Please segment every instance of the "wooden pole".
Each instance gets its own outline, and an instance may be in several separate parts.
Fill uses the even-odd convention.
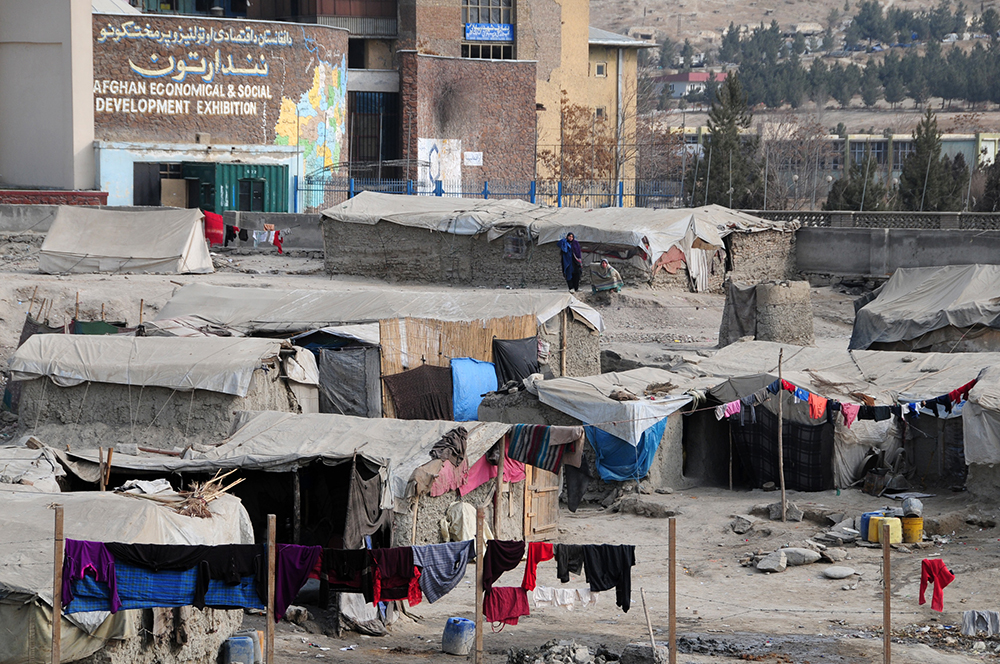
[[[105,313],[105,303],[102,302],[101,309],[101,320],[104,321],[106,320]]]
[[[104,447],[99,447],[99,491],[105,491],[105,472],[104,451]]]
[[[648,631],[650,639],[651,647],[653,651],[653,661],[656,661],[656,645],[652,627],[645,596],[644,588],[640,588],[640,592]]]
[[[109,447],[108,449],[106,461],[105,465],[104,484],[105,488],[110,486],[111,465],[112,461],[112,457],[114,449],[113,447]]]
[[[419,493],[414,499],[412,520],[411,529],[411,546],[417,545],[416,541],[418,517],[419,503]]]
[[[51,646],[51,664],[60,664],[61,654],[62,583],[64,552],[64,509],[62,505],[55,503],[54,544],[53,600],[52,607]]]
[[[475,602],[475,639],[474,664],[483,664],[483,625],[484,621],[483,608],[484,599],[483,578],[484,571],[483,566],[485,550],[484,530],[485,520],[485,511],[483,507],[478,507],[476,525],[476,563]]]
[[[568,328],[568,317],[566,309],[562,310],[561,323],[560,359],[561,376],[566,376],[567,368],[567,360],[566,356]]]
[[[301,526],[301,484],[300,479],[299,470],[297,467],[293,473],[293,543],[297,545],[300,544]]]
[[[781,387],[782,375],[782,371],[783,349],[779,349],[778,376],[779,382],[777,415],[778,423],[778,458],[779,477],[781,496],[781,512],[782,522],[786,522],[787,501],[784,471],[783,452],[783,391]]]
[[[265,664],[274,664],[275,605],[274,607],[275,595],[276,539],[276,516],[268,513],[267,520],[267,588]]]
[[[500,452],[497,471],[494,500],[494,514],[493,533],[495,538],[500,539],[501,516],[501,510],[503,483],[503,479],[505,463],[507,436],[505,435],[499,442]]]
[[[37,294],[38,286],[36,285],[33,290],[33,292],[29,302],[29,306],[28,313],[30,317],[32,310],[36,295]]]
[[[76,300],[75,307],[74,320],[77,321],[79,320],[79,291],[77,291],[76,294]]]
[[[139,321],[139,325],[143,325],[143,315],[144,303],[144,299],[140,299]]]
[[[891,664],[891,587],[890,582],[891,578],[890,563],[890,527],[888,523],[882,523],[881,541],[883,553],[883,664]]]
[[[729,441],[729,465],[728,469],[729,477],[729,490],[733,491],[733,450],[732,427],[730,422],[728,427]]]
[[[669,615],[668,630],[668,664],[676,664],[677,660],[676,625],[676,517],[670,517],[668,521],[668,611]]]

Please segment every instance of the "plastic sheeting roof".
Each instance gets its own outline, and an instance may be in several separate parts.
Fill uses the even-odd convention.
[[[919,353],[884,351],[860,351],[796,346],[761,341],[736,342],[720,350],[711,358],[692,357],[684,364],[674,368],[674,372],[691,376],[712,376],[723,379],[758,374],[777,376],[779,350],[783,349],[783,377],[794,384],[825,397],[857,403],[859,399],[851,396],[852,391],[872,396],[877,403],[888,405],[903,401],[916,401],[939,396],[957,388],[976,378],[983,368],[1000,365],[1000,353]]]
[[[540,325],[567,308],[601,332],[604,328],[603,318],[596,310],[567,293],[542,291],[453,290],[426,292],[403,290],[363,290],[339,291],[303,289],[289,290],[211,286],[196,284],[181,288],[160,311],[156,321],[185,317],[196,317],[213,324],[233,329],[245,334],[251,332],[299,332],[344,324],[371,323],[379,320],[412,317],[448,321],[486,320],[500,317],[534,314]]]
[[[296,414],[268,411],[240,413],[240,428],[219,446],[203,453],[195,453],[188,459],[136,456],[115,453],[113,463],[114,468],[150,472],[208,472],[218,469],[236,468],[282,472],[306,465],[317,459],[336,461],[349,459],[356,453],[387,469],[386,487],[395,499],[402,499],[414,470],[432,460],[428,453],[444,434],[462,425],[468,431],[466,455],[473,463],[510,429],[510,424],[490,422],[464,422],[408,420],[385,418],[367,418],[330,414]],[[58,453],[62,458],[83,460],[96,467],[98,459],[92,452]],[[391,508],[394,502],[386,495],[382,507]]]
[[[614,372],[588,377],[565,377],[536,382],[538,397],[541,402],[580,420],[585,424],[591,424],[636,446],[645,430],[692,401],[692,397],[682,394],[652,399],[643,397],[644,389],[652,383],[670,382],[679,386],[692,382],[690,378],[653,368],[639,368],[623,372]],[[618,401],[607,397],[615,387],[624,387],[641,398],[635,401]]]
[[[119,211],[89,208],[85,206],[60,206],[43,243],[39,257],[39,272],[52,274],[102,272],[169,273],[212,273],[214,269],[204,236],[201,211],[196,209],[155,208],[149,211]]]
[[[348,223],[374,224],[380,221],[464,235],[472,235],[486,232],[491,241],[515,227],[528,227],[539,244],[555,242],[572,231],[580,242],[637,247],[650,254],[652,262],[675,245],[686,252],[692,248],[722,248],[722,237],[736,230],[745,231],[774,229],[793,230],[798,227],[798,222],[772,222],[716,205],[687,209],[620,208],[583,209],[579,208],[555,208],[512,200],[497,199],[487,200],[441,197],[403,196],[370,192],[364,192],[350,200],[324,211],[322,216]]]
[[[1000,265],[954,265],[944,267],[910,268],[898,268],[881,290],[876,298],[857,311],[850,345],[851,349],[865,349],[877,342],[893,342],[914,339],[926,333],[946,327],[967,328],[977,324],[1000,329]]]
[[[278,359],[282,341],[256,338],[235,338],[215,337],[185,338],[72,335],[34,335],[18,348],[8,362],[12,373],[12,380],[27,380],[47,376],[57,384],[66,387],[89,382],[168,388],[184,391],[199,389],[245,397],[249,392],[253,374],[264,362]]]
[[[248,516],[239,499],[227,494],[209,504],[213,519],[183,516],[155,502],[108,492],[40,493],[0,488],[0,499],[5,507],[0,516],[0,598],[14,593],[21,602],[39,597],[50,606],[52,600],[53,502],[64,506],[64,531],[66,538],[133,543],[178,544],[208,544],[253,543],[253,535]]]

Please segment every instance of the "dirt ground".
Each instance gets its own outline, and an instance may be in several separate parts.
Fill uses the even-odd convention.
[[[760,518],[749,535],[736,535],[729,526],[733,514],[748,514],[755,505],[777,501],[777,493],[702,488],[642,498],[678,511],[677,621],[682,662],[881,662],[880,551],[850,547],[847,562],[860,574],[847,582],[822,578],[822,563],[792,568],[776,576],[740,566],[743,555],[803,540],[821,531],[817,521],[784,524]],[[965,523],[995,524],[992,506],[971,506],[967,493],[940,492],[924,501],[925,514],[950,541],[922,551],[892,553],[892,595],[896,662],[957,663],[998,657],[1000,639],[986,640],[984,650],[972,651],[976,640],[957,634],[963,609],[996,609],[1000,586],[1000,530]],[[217,274],[196,276],[94,275],[63,277],[36,274],[32,255],[0,263],[0,356],[12,353],[30,299],[37,286],[35,312],[44,297],[51,322],[60,324],[72,317],[79,291],[81,318],[98,318],[103,304],[107,318],[138,322],[141,299],[144,319],[152,318],[179,285],[196,282],[251,287],[369,289],[380,284],[354,279],[329,278],[317,256],[216,255]],[[649,641],[640,590],[644,590],[656,640],[667,639],[667,521],[583,507],[575,515],[563,509],[553,542],[637,544],[631,610],[625,614],[615,605],[613,593],[603,593],[597,605],[586,610],[536,609],[520,623],[484,637],[489,662],[504,663],[508,649],[533,649],[554,638],[620,651],[627,643]],[[724,304],[721,295],[629,289],[600,310],[608,325],[601,346],[646,362],[677,354],[713,351]],[[441,633],[448,616],[474,616],[473,573],[471,566],[462,585],[436,604],[422,603],[412,610],[417,620],[403,618],[386,637],[367,637],[348,632],[338,639],[284,622],[278,626],[278,662],[330,659],[347,662],[391,662],[460,661],[440,652]],[[812,289],[816,343],[845,346],[851,331],[853,293],[827,287]],[[886,505],[886,501],[851,490],[789,496],[815,520],[832,513],[856,514]],[[945,591],[945,613],[917,605],[920,559],[938,553],[958,577]],[[539,584],[557,585],[553,562],[539,566]],[[518,585],[522,572],[520,568],[501,579],[502,584]],[[248,615],[246,624],[262,627],[262,618]],[[429,286],[392,286],[425,291]]]

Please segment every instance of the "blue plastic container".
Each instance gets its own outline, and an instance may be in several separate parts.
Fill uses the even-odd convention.
[[[879,510],[862,514],[860,526],[860,537],[864,540],[868,541],[868,536],[869,524],[871,517],[876,516],[876,517],[885,516],[885,510]]]
[[[247,636],[238,636],[227,639],[223,644],[223,651],[222,664],[253,664],[254,660],[254,638]]]
[[[466,656],[471,652],[475,639],[475,624],[473,620],[457,617],[448,618],[442,637],[442,650],[446,653],[455,655]]]

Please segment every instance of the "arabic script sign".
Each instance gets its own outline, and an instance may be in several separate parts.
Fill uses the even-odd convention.
[[[284,98],[297,99],[315,87],[316,67],[324,61],[334,67],[345,57],[347,42],[344,32],[320,26],[290,26],[286,24],[178,17],[143,16],[139,21],[124,16],[94,15],[94,81],[95,127],[99,138],[107,140],[147,140],[194,143],[194,133],[211,133],[214,142],[241,144],[272,144],[277,140],[276,125]],[[346,99],[346,82],[338,79],[333,88]],[[332,97],[330,104],[340,106]]]
[[[509,42],[513,42],[513,24],[505,24],[469,23],[465,25],[465,40],[470,41]]]

